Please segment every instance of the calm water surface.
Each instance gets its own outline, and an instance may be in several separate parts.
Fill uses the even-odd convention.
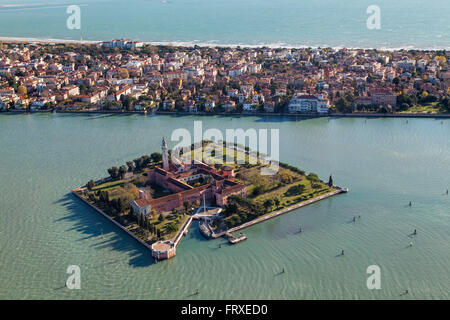
[[[450,48],[450,26],[448,18],[450,14],[450,4],[448,0],[322,0],[318,1],[306,0],[108,0],[60,0],[46,1],[24,0],[1,0],[0,5],[0,36],[50,39],[93,40],[109,40],[117,38],[126,38],[143,41],[178,43],[265,45],[368,48]],[[81,29],[69,30],[65,24],[69,16],[66,11],[68,5],[79,5],[81,10]],[[381,14],[381,30],[368,30],[366,22],[369,16],[366,9],[371,5],[379,6]]]
[[[450,290],[449,278],[450,264],[450,197],[444,194],[450,186],[450,120],[420,119],[363,119],[315,119],[295,121],[269,118],[183,117],[127,115],[77,115],[45,114],[21,115],[1,114],[0,122],[0,299],[11,299],[314,299],[448,299]],[[193,129],[193,120],[203,120],[203,128],[280,128],[281,160],[315,173],[325,180],[331,173],[338,185],[350,187],[351,192],[295,211],[245,230],[248,240],[238,245],[217,247],[223,240],[205,241],[195,225],[180,245],[175,259],[153,264],[150,253],[89,208],[68,194],[72,188],[85,183],[91,178],[100,178],[107,175],[107,168],[159,149],[162,134],[169,137],[175,128]],[[67,278],[66,267],[73,264],[81,266],[81,290],[69,290],[63,287]],[[380,265],[382,274],[382,290],[366,289],[367,267],[373,264]],[[419,234],[413,239],[408,236],[416,228]],[[361,215],[361,221],[351,222],[354,215]],[[411,293],[406,297],[400,295],[406,288]],[[300,225],[304,231],[300,236],[297,232]],[[201,290],[198,296],[191,295],[197,289]],[[345,257],[337,256],[345,248]],[[279,275],[283,267],[286,274]]]

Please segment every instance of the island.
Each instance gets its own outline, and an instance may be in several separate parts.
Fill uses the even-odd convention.
[[[225,142],[202,141],[191,145],[187,152],[180,150],[169,150],[164,137],[161,146],[161,153],[155,152],[130,161],[124,165],[108,169],[109,177],[97,181],[91,180],[84,186],[74,189],[73,194],[111,221],[135,239],[151,250],[153,258],[157,260],[169,259],[175,256],[177,247],[194,220],[199,220],[201,234],[209,239],[227,237],[231,245],[246,239],[244,234],[234,235],[238,231],[301,207],[344,192],[349,190],[334,185],[332,175],[325,183],[314,173],[307,173],[293,166],[280,162],[272,175],[261,175],[261,169],[270,167],[271,163],[262,155],[236,143],[230,145]],[[234,156],[232,163],[223,162],[229,154]],[[195,155],[201,155],[201,159],[196,159]]]

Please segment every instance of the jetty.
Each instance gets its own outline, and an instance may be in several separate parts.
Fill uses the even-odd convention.
[[[227,233],[228,241],[231,244],[236,244],[247,239],[247,238],[244,234],[240,233],[241,234],[237,237],[236,237],[232,234],[231,233]]]
[[[248,222],[220,233],[214,234],[213,233],[212,238],[217,238],[225,236],[229,233],[232,233],[252,226],[256,224],[282,215],[286,213],[322,200],[326,199],[339,194],[349,192],[349,188],[339,188],[332,192],[328,193],[316,198],[308,200],[278,211],[262,216],[261,217]]]

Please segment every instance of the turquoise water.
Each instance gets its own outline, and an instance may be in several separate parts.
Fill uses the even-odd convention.
[[[2,0],[0,5],[0,37],[16,37],[52,39],[93,40],[110,40],[114,38],[126,38],[143,41],[183,43],[267,45],[302,46],[382,48],[450,48],[450,26],[447,19],[450,14],[450,4],[448,0],[376,0],[323,0],[319,1],[303,0],[152,0],[59,0],[40,2],[28,0]],[[70,30],[66,28],[66,7],[73,4],[81,6],[81,30]],[[381,30],[369,30],[365,24],[369,16],[366,11],[370,5],[379,5],[381,12]],[[13,7],[1,7],[8,4],[20,5]]]
[[[182,117],[129,115],[79,115],[45,114],[22,115],[0,114],[0,299],[338,299],[448,299],[450,290],[448,279],[450,268],[450,197],[443,194],[450,185],[450,120],[416,119],[374,119],[325,118],[294,121],[275,118]],[[223,240],[206,241],[200,235],[195,224],[178,248],[176,258],[155,264],[145,249],[91,209],[69,194],[71,189],[93,179],[108,175],[105,169],[159,149],[162,134],[169,137],[175,128],[193,129],[193,120],[203,120],[203,128],[279,128],[281,142],[281,161],[315,172],[325,180],[332,173],[336,184],[350,188],[350,193],[331,198],[246,229],[248,240],[235,246],[224,245],[218,249]],[[79,265],[81,269],[81,290],[70,290],[63,287],[68,276],[66,272],[68,265]],[[381,290],[366,289],[367,267],[373,264],[381,266]],[[415,239],[407,237],[415,228],[419,232]],[[361,215],[361,221],[351,222],[354,215]],[[410,290],[408,296],[400,296],[406,289]],[[297,232],[300,225],[304,231],[300,236]],[[191,295],[197,289],[201,290],[198,296]],[[345,248],[345,256],[337,256]],[[412,240],[416,244],[412,247],[407,247]],[[406,205],[413,200],[412,208]],[[286,274],[279,274],[284,267]]]

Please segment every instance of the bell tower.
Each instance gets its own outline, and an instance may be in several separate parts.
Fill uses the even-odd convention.
[[[162,145],[162,155],[163,165],[163,169],[167,171],[169,170],[169,166],[168,151],[167,144],[165,139],[163,136]]]

